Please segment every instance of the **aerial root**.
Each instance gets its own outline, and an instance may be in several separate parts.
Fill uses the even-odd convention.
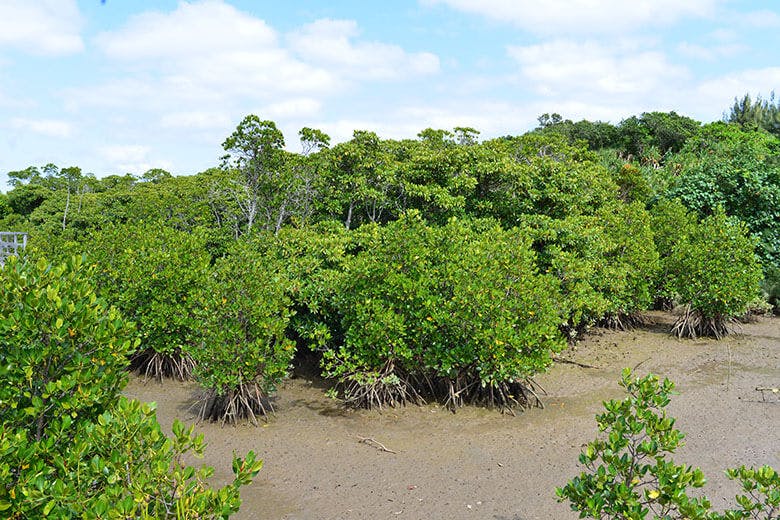
[[[599,325],[605,328],[617,331],[624,331],[633,329],[640,326],[646,325],[648,321],[641,313],[635,312],[630,313],[620,313],[607,316],[600,320]]]
[[[163,378],[171,378],[183,381],[192,379],[192,375],[195,363],[191,356],[177,348],[172,353],[162,353],[150,348],[135,354],[131,360],[131,369],[135,371],[146,379],[156,379],[161,382]]]
[[[220,394],[214,389],[208,389],[196,404],[198,408],[198,419],[218,423],[223,426],[227,423],[234,424],[245,418],[257,427],[259,417],[266,421],[269,413],[273,414],[274,410],[266,395],[256,382],[248,384],[242,384],[236,389],[226,390]]]
[[[732,332],[732,326],[733,321],[723,316],[707,317],[703,316],[700,311],[691,308],[690,304],[685,306],[683,313],[677,320],[672,328],[671,333],[679,338],[715,337],[713,338],[720,339]]]
[[[464,377],[447,380],[447,390],[445,402],[445,406],[453,412],[467,403],[480,405],[492,408],[498,408],[504,413],[514,414],[517,409],[537,407],[544,409],[544,405],[536,390],[544,393],[543,389],[531,378],[506,382],[496,382],[483,386],[479,379],[469,379]]]
[[[349,407],[370,409],[375,408],[380,410],[385,406],[396,407],[410,402],[419,404],[424,402],[424,400],[411,382],[402,374],[396,371],[393,361],[389,359],[377,374],[373,374],[367,383],[359,374],[351,374],[341,383],[342,398],[345,405]]]

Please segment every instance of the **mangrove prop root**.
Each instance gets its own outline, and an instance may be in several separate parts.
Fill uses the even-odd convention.
[[[712,337],[719,339],[727,335],[731,332],[733,321],[724,316],[706,317],[701,314],[698,310],[692,309],[690,305],[686,305],[682,314],[677,320],[673,326],[671,333],[678,338]]]
[[[131,369],[135,371],[146,379],[156,379],[161,382],[163,378],[172,378],[183,381],[192,379],[192,375],[195,363],[191,356],[177,349],[170,353],[161,353],[152,349],[148,349],[134,355],[131,361]]]
[[[396,369],[392,361],[388,361],[381,369],[368,378],[356,372],[341,378],[338,387],[343,404],[349,407],[370,409],[375,408],[379,409],[412,403],[421,404],[425,402],[423,394],[429,395],[443,403],[447,409],[454,412],[466,404],[474,404],[499,409],[503,412],[512,413],[518,408],[545,407],[537,391],[546,393],[542,387],[530,378],[484,384],[478,376],[476,371],[464,371],[452,378],[438,377],[432,373],[405,374]]]
[[[273,407],[265,394],[256,383],[241,384],[236,389],[229,389],[220,394],[214,389],[208,389],[196,404],[198,408],[198,419],[218,423],[223,426],[227,423],[234,424],[244,419],[257,426],[259,417],[266,421],[269,413],[274,413]]]
[[[350,407],[371,409],[376,408],[380,410],[387,406],[394,407],[411,403],[423,403],[424,401],[412,382],[406,376],[395,369],[393,361],[389,359],[376,376],[371,378],[371,382],[363,382],[355,374],[351,374],[342,380],[341,386],[343,405]]]
[[[469,403],[499,409],[503,412],[514,415],[516,408],[528,408],[535,407],[544,408],[544,404],[535,389],[544,393],[543,389],[530,378],[508,382],[496,382],[483,386],[478,378],[469,378],[462,376],[457,378],[448,380],[445,406],[453,412],[465,404]]]
[[[636,312],[634,313],[621,313],[607,316],[600,321],[599,325],[605,328],[618,331],[624,331],[631,330],[637,327],[646,325],[648,322],[647,318],[641,314]]]

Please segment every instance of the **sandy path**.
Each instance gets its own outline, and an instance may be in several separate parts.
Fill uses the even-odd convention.
[[[346,411],[324,396],[319,383],[302,378],[291,380],[280,389],[276,417],[259,428],[246,425],[221,428],[207,423],[199,426],[209,444],[204,462],[216,468],[216,479],[229,480],[231,454],[255,450],[266,463],[253,485],[244,490],[240,519],[472,519],[540,520],[578,518],[565,504],[557,504],[553,490],[577,473],[579,448],[597,434],[593,416],[601,410],[602,400],[621,396],[617,383],[622,367],[639,365],[638,374],[650,371],[674,380],[680,393],[669,406],[679,428],[687,433],[687,443],[675,460],[702,467],[709,480],[705,491],[717,508],[724,508],[737,489],[721,473],[725,468],[743,464],[780,466],[780,402],[763,402],[756,386],[780,386],[780,318],[768,318],[743,326],[742,334],[718,342],[711,340],[678,341],[667,335],[669,315],[651,314],[657,325],[629,332],[596,331],[564,356],[600,367],[591,369],[560,363],[536,380],[547,390],[545,410],[530,410],[515,417],[469,406],[454,415],[435,405],[376,411]],[[167,382],[162,385],[132,379],[126,395],[158,403],[158,418],[168,432],[174,416],[190,422],[187,406],[196,388],[191,384]],[[360,437],[370,437],[397,453],[388,453],[360,441]]]

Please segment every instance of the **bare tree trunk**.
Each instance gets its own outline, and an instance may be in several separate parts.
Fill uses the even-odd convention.
[[[351,223],[353,211],[355,203],[354,201],[350,201],[350,203],[347,216],[345,223],[345,229],[350,230]]]
[[[66,227],[66,223],[67,215],[69,207],[70,199],[70,186],[68,185],[67,191],[66,204],[63,216],[62,225],[62,230],[64,231]]]

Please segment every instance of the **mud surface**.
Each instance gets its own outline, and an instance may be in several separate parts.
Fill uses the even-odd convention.
[[[650,371],[675,381],[679,392],[668,409],[677,419],[677,427],[687,434],[686,445],[675,457],[676,462],[702,467],[709,480],[705,492],[716,508],[725,508],[738,489],[723,476],[723,469],[743,464],[780,466],[780,398],[770,392],[764,401],[755,387],[780,387],[780,318],[766,318],[742,326],[741,334],[721,340],[675,340],[667,334],[673,317],[651,313],[651,325],[629,332],[593,331],[587,338],[561,356],[598,367],[594,369],[559,363],[535,379],[546,389],[545,410],[535,409],[513,416],[470,406],[453,414],[436,405],[375,411],[346,411],[325,396],[320,381],[306,377],[290,380],[279,389],[275,417],[259,427],[240,425],[236,427],[199,424],[209,444],[204,462],[216,468],[216,481],[229,481],[232,454],[254,450],[266,463],[254,483],[243,490],[240,519],[468,519],[541,520],[578,518],[567,505],[555,502],[554,489],[579,472],[577,458],[582,445],[596,436],[594,415],[602,410],[602,400],[623,397],[617,384],[622,367],[636,367],[639,375]],[[133,378],[125,393],[131,397],[157,402],[159,420],[167,432],[175,416],[190,423],[194,418],[186,411],[198,389],[192,384],[148,382]],[[376,444],[360,441],[368,437],[395,453],[384,451]]]

